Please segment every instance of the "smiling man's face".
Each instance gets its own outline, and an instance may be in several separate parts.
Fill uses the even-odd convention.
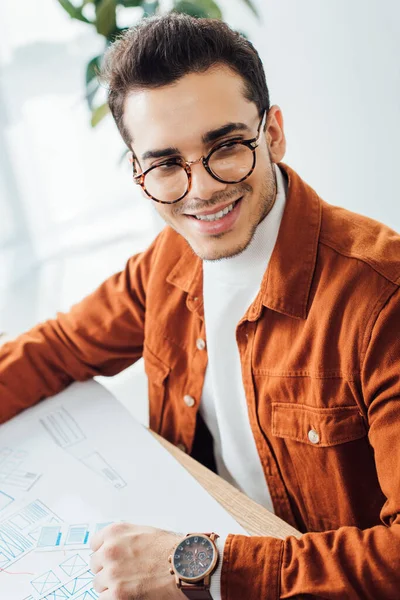
[[[138,161],[136,168],[139,173],[170,158],[182,158],[187,161],[193,161],[209,154],[212,149],[225,142],[256,138],[260,119],[256,105],[245,98],[244,82],[241,77],[227,67],[220,66],[201,73],[188,74],[171,85],[131,92],[126,99],[124,109],[124,123],[132,138],[132,149]],[[274,203],[276,192],[275,176],[273,164],[281,160],[285,151],[285,142],[281,112],[275,105],[267,115],[266,131],[261,133],[256,153],[256,167],[246,180],[240,183],[223,183],[213,178],[200,161],[192,166],[192,181],[189,193],[176,204],[154,204],[161,217],[174,229],[185,238],[196,254],[205,260],[214,260],[233,256],[241,252],[248,246],[260,221],[268,214]]]

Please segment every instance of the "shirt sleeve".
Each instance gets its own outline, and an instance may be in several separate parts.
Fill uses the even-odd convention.
[[[374,318],[374,322],[365,345],[364,358],[361,367],[361,383],[363,399],[367,411],[369,428],[369,440],[374,452],[379,483],[386,499],[381,511],[381,523],[366,530],[351,526],[344,526],[332,531],[306,533],[297,539],[291,536],[282,541],[269,537],[228,536],[225,546],[221,581],[222,599],[227,600],[241,600],[245,598],[272,600],[300,597],[332,599],[345,598],[349,600],[385,600],[399,597],[400,581],[400,443],[399,439],[400,405],[400,300],[398,289]]]
[[[74,381],[83,381],[98,375],[114,375],[135,362],[142,355],[144,332],[146,282],[150,268],[153,243],[147,251],[131,258],[124,269],[107,280],[96,290],[66,313],[59,313],[56,318],[40,324],[0,348],[0,424],[44,398],[56,394]]]

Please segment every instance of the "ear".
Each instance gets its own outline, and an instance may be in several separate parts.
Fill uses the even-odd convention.
[[[269,109],[266,126],[266,133],[267,141],[270,151],[271,158],[274,163],[279,163],[284,157],[286,150],[286,140],[284,132],[284,127],[282,111],[276,104]]]

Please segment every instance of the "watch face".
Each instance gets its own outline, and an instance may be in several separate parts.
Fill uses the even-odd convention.
[[[194,534],[184,539],[175,550],[172,561],[175,572],[178,576],[186,580],[193,580],[194,581],[202,579],[215,565],[217,557],[215,549],[208,537]]]

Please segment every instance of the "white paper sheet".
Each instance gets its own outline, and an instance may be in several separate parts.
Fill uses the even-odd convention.
[[[89,570],[90,551],[81,544],[92,524],[124,520],[184,533],[191,531],[215,531],[222,534],[246,532],[151,435],[144,427],[137,423],[124,407],[100,384],[92,381],[73,385],[58,395],[32,408],[0,427],[0,600],[92,600],[98,597],[91,586],[92,576]],[[37,548],[43,525],[48,525],[46,544],[61,535],[70,535],[71,546],[44,552]]]

